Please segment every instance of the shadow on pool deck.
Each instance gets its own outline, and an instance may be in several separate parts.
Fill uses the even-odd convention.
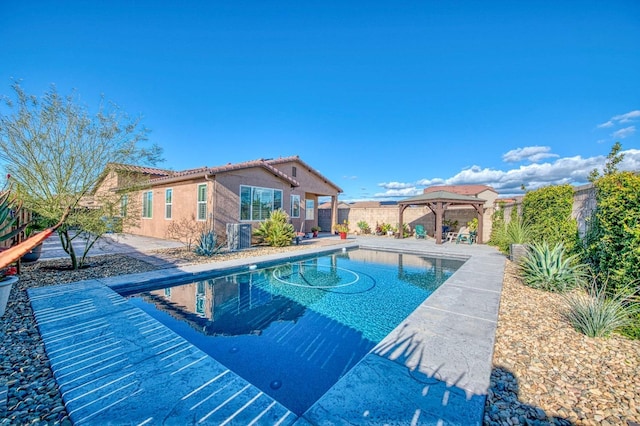
[[[397,239],[382,237],[352,237],[345,241],[330,236],[308,240],[300,251],[200,265],[196,265],[30,290],[31,303],[57,380],[71,418],[76,424],[121,423],[240,424],[292,424],[380,423],[401,424],[481,424],[485,398],[489,385],[493,348],[505,259],[493,248],[482,245],[435,244],[433,240]],[[447,257],[468,258],[467,262],[384,339],[300,418],[133,306],[113,290],[160,279],[195,276],[211,269],[238,270],[255,263],[258,267],[293,256],[333,250],[341,245],[391,250]],[[133,251],[145,252],[139,246]]]

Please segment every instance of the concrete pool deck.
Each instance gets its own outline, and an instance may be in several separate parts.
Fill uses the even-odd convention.
[[[490,383],[491,365],[505,261],[505,257],[490,246],[446,243],[438,246],[431,240],[397,239],[382,237],[356,237],[332,246],[313,244],[298,251],[238,260],[188,266],[29,290],[32,306],[57,381],[71,419],[77,424],[456,424],[481,424],[485,398]],[[306,412],[299,417],[131,304],[117,292],[158,280],[191,280],[210,270],[237,270],[252,264],[262,267],[287,258],[355,246],[435,256],[469,258],[455,273]]]

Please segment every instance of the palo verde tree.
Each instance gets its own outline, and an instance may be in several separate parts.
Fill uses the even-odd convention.
[[[92,193],[109,163],[122,163],[152,165],[160,161],[161,149],[155,145],[145,146],[148,132],[141,124],[139,118],[131,119],[116,105],[102,99],[96,113],[91,113],[86,106],[79,104],[75,92],[67,96],[60,95],[54,85],[40,97],[27,94],[17,81],[11,85],[14,97],[3,96],[0,108],[0,158],[15,187],[18,196],[23,202],[25,207],[52,224],[58,222],[68,208],[72,210],[65,223],[57,229],[64,249],[69,254],[73,270],[81,267],[90,248],[107,231],[110,220],[116,213],[122,193],[96,194]],[[72,243],[80,235],[87,242],[81,249],[75,248]]]

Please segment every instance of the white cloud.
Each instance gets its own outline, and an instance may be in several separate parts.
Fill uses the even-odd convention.
[[[550,153],[551,148],[547,146],[533,146],[527,147],[519,148],[509,151],[503,155],[503,161],[508,162],[519,162],[524,160],[528,160],[535,163],[545,158],[549,158],[558,157],[558,155]]]
[[[601,124],[597,125],[598,128],[606,128],[613,127],[614,124],[613,121],[610,120],[606,122]]]
[[[407,182],[391,182],[378,184],[387,190],[374,194],[371,198],[386,200],[396,200],[422,194],[425,187],[436,185],[454,185],[479,184],[491,186],[502,196],[522,195],[522,184],[530,191],[545,186],[561,184],[568,184],[577,185],[587,183],[589,174],[595,169],[602,171],[607,160],[605,155],[586,158],[579,156],[559,158],[551,162],[529,164],[506,170],[502,170],[491,168],[485,168],[475,165],[460,172],[449,178],[424,178],[413,183]],[[623,160],[618,166],[619,170],[640,171],[640,149],[629,149],[621,152]]]
[[[634,110],[627,113],[614,116],[608,121],[597,126],[599,128],[608,128],[612,127],[617,124],[624,123],[632,122],[636,119],[640,118],[640,110]]]
[[[618,130],[612,133],[611,135],[614,139],[615,138],[623,139],[634,134],[636,130],[635,126],[630,126]]]
[[[635,110],[624,114],[618,115],[612,118],[612,121],[617,121],[621,123],[624,123],[632,121],[635,119],[640,118],[640,110]]]
[[[386,189],[395,190],[402,189],[406,189],[415,188],[415,183],[390,182],[389,182],[385,183],[380,183],[377,185]]]
[[[405,198],[421,194],[423,193],[423,189],[412,185],[412,187],[400,189],[390,189],[384,192],[374,194],[374,198],[390,199],[397,198]]]

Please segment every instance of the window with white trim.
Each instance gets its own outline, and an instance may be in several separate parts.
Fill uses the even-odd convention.
[[[147,191],[143,192],[143,200],[142,217],[145,218],[152,218],[152,212],[153,204],[152,206],[153,198],[153,192],[151,191]]]
[[[300,202],[300,195],[293,195],[292,193],[291,198],[291,217],[294,218],[299,218],[300,216],[301,207]]]
[[[282,208],[283,191],[275,189],[249,186],[245,186],[241,185],[240,190],[240,220],[253,220],[258,221],[267,219],[272,211]]]
[[[171,219],[172,217],[172,189],[166,189],[165,192],[165,219]]]
[[[314,204],[314,200],[312,199],[308,199],[306,200],[305,201],[305,220],[314,220],[314,210],[315,212]]]
[[[120,215],[121,217],[125,217],[127,216],[128,204],[128,194],[124,194],[121,198],[120,203]]]
[[[200,184],[197,188],[197,220],[202,221],[206,220],[207,216],[207,184]]]

